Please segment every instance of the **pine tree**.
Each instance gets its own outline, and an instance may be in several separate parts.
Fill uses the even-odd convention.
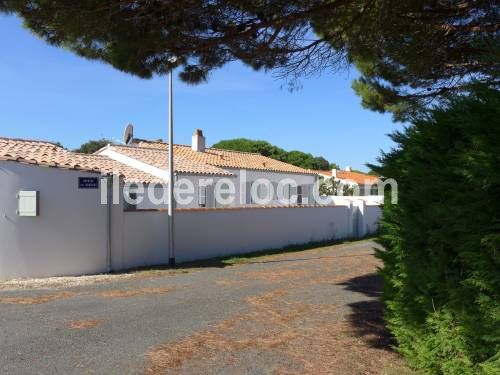
[[[199,83],[207,80],[211,71],[231,61],[239,60],[255,69],[275,70],[276,74],[289,80],[293,87],[295,79],[328,70],[344,69],[350,64],[355,64],[362,76],[352,84],[367,108],[379,111],[392,111],[400,121],[417,115],[435,99],[448,92],[466,91],[473,79],[496,87],[500,84],[499,14],[500,8],[497,2],[486,0],[465,1],[405,0],[271,0],[267,1],[223,0],[208,1],[168,0],[135,1],[129,0],[89,0],[83,1],[61,0],[0,0],[0,12],[14,12],[23,18],[27,27],[49,43],[66,48],[86,58],[101,60],[120,70],[146,78],[167,73],[174,65],[182,67],[180,77],[188,83]],[[179,59],[174,63],[170,62],[173,55]]]

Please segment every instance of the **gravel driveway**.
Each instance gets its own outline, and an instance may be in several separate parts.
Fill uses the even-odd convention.
[[[211,263],[202,267],[186,266],[181,271],[145,272],[132,277],[82,286],[19,290],[0,290],[0,374],[157,374],[168,373],[201,374],[394,374],[409,373],[399,356],[390,350],[391,341],[383,325],[379,298],[381,287],[380,279],[374,274],[379,263],[373,256],[374,243],[367,241],[351,243],[250,259],[243,263],[231,266],[221,263]]]

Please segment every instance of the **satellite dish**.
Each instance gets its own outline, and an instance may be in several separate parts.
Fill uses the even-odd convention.
[[[125,144],[129,144],[132,141],[133,137],[133,126],[132,124],[128,124],[125,129],[124,133],[124,137],[123,140]]]

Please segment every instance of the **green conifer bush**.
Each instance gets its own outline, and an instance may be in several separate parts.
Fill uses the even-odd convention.
[[[477,86],[467,95],[452,98],[444,105],[392,137],[398,146],[391,151],[381,156],[379,166],[372,166],[380,175],[398,180],[399,203],[394,205],[386,198],[380,242],[385,248],[376,255],[385,262],[382,272],[385,282],[386,320],[397,342],[397,348],[413,366],[431,374],[500,374],[500,92]]]

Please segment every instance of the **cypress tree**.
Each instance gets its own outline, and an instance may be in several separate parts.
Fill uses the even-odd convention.
[[[372,166],[380,175],[397,179],[399,202],[393,205],[386,198],[380,242],[386,249],[377,253],[384,263],[382,274],[385,280],[386,319],[398,343],[398,348],[414,366],[432,374],[500,374],[500,92],[477,86],[469,95],[452,98],[444,105],[406,129],[392,135],[398,147],[380,157],[381,166]]]

